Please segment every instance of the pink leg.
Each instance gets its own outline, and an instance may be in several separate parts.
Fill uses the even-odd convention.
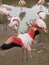
[[[24,49],[22,49],[22,55],[21,59],[23,60],[24,59],[23,55],[24,57]]]
[[[24,60],[28,60],[28,51],[26,49],[22,49],[22,54],[21,59]]]

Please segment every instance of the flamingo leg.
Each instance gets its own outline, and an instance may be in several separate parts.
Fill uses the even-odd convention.
[[[21,59],[23,60],[24,53],[24,49],[22,47],[22,54]]]
[[[22,48],[22,54],[21,59],[24,60],[28,60],[28,51],[27,50]]]
[[[25,60],[28,60],[28,52],[26,48],[25,53]]]

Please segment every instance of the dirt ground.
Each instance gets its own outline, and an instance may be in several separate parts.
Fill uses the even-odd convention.
[[[0,65],[49,65],[49,43],[47,42],[43,42],[39,43],[35,44],[37,45],[32,46],[32,57],[28,56],[28,60],[21,60],[20,58],[22,53],[22,49],[20,48],[18,48],[14,47],[16,48],[12,48],[8,50],[2,51],[1,49],[0,52]],[[0,26],[0,47],[4,42],[4,41],[8,39],[11,35],[17,35],[12,33],[14,33],[14,31],[8,27],[7,31],[4,31],[4,28],[1,24]]]

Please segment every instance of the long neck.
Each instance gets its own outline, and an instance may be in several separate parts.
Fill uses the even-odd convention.
[[[18,21],[17,33],[18,36],[20,33],[20,22]]]

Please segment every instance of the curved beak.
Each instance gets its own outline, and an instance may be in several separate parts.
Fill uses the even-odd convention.
[[[17,27],[16,21],[14,22],[10,22],[8,25],[13,28],[16,24]]]
[[[43,30],[47,33],[48,33],[48,28],[44,28]]]

